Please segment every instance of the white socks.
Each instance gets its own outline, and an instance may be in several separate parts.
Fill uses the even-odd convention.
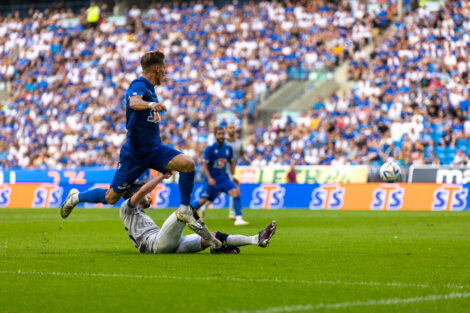
[[[179,209],[178,210],[180,214],[192,214],[192,211],[189,205],[180,205]]]
[[[228,245],[237,247],[247,245],[257,245],[258,243],[258,235],[251,236],[235,235],[229,235],[226,240],[226,241]]]

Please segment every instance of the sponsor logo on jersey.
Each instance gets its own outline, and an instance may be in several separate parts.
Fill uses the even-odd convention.
[[[433,195],[433,201],[431,206],[431,210],[436,211],[458,211],[465,210],[467,205],[467,201],[468,189],[460,185],[444,185],[437,189],[436,189]]]
[[[169,187],[164,184],[158,184],[154,189],[152,193],[152,202],[151,207],[154,208],[168,208],[170,202],[170,198],[171,190]]]
[[[374,190],[372,194],[372,200],[370,206],[370,210],[397,210],[401,209],[403,205],[404,189],[398,184],[383,184]]]
[[[158,123],[159,121],[159,116],[158,112],[154,111],[155,110],[150,110],[149,115],[147,119],[148,122],[154,123]]]
[[[225,163],[226,165],[227,161],[225,158],[219,158],[214,161],[214,163],[213,168],[216,169],[224,169],[225,167]]]
[[[250,208],[270,209],[269,208],[273,209],[282,208],[284,204],[285,188],[277,184],[263,184],[253,190],[252,195],[252,199],[250,203]]]
[[[310,205],[309,203],[309,208],[313,210],[337,210],[342,208],[344,201],[345,189],[338,184],[330,184],[326,185],[322,185],[312,191]]]
[[[57,185],[53,184],[42,184],[34,191],[34,195],[32,203],[32,207],[38,208],[60,207],[62,203],[63,188]]]
[[[10,203],[11,189],[9,186],[4,185],[0,185],[0,207],[8,207],[9,203]]]

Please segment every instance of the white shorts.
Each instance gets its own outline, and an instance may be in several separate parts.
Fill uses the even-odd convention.
[[[144,252],[149,253],[191,253],[201,251],[201,237],[196,234],[185,236],[181,235],[186,224],[178,221],[175,214],[171,214],[164,223],[159,232],[151,235],[146,240],[146,248]]]
[[[169,238],[165,238],[157,234],[150,237],[147,242],[149,243],[148,247],[144,253],[192,253],[202,251],[201,244],[201,238],[198,234],[193,234],[185,236],[181,236],[179,241],[168,241]]]

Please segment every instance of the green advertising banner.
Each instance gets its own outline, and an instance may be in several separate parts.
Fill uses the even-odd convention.
[[[296,166],[295,169],[296,173],[297,183],[303,184],[326,183],[363,183],[367,182],[368,174],[368,170],[367,166]],[[242,183],[274,183],[278,184],[287,183],[287,175],[290,170],[290,166],[268,166],[264,167],[244,166],[240,166],[236,168],[235,177]]]

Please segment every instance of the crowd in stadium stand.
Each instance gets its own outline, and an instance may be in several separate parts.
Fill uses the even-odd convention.
[[[126,135],[124,90],[139,73],[139,62],[142,52],[159,48],[166,54],[167,76],[164,85],[156,89],[160,99],[170,110],[161,116],[161,130],[163,142],[198,158],[215,123],[217,114],[231,112],[238,120],[245,119],[251,122],[256,118],[258,101],[263,95],[279,86],[295,71],[331,68],[347,59],[372,39],[373,24],[386,25],[390,18],[387,14],[376,17],[370,16],[362,5],[352,7],[348,4],[333,5],[324,0],[310,1],[283,4],[267,2],[242,6],[228,5],[218,9],[209,0],[189,8],[184,1],[179,8],[171,5],[156,4],[145,13],[135,6],[128,11],[127,18],[122,25],[106,20],[106,7],[100,8],[94,4],[77,16],[67,10],[30,10],[27,17],[20,17],[18,13],[0,17],[0,80],[11,82],[12,95],[3,106],[0,115],[0,165],[6,168],[70,168],[85,166],[115,167]]]
[[[352,92],[314,101],[311,111],[299,116],[274,115],[269,126],[258,125],[247,149],[250,156],[260,155],[256,162],[260,164],[290,164],[292,155],[299,164],[366,164],[379,165],[390,157],[406,165],[441,164],[470,165],[470,85],[468,76],[470,67],[470,6],[466,1],[448,3],[445,9],[433,13],[420,9],[407,15],[404,20],[395,24],[395,31],[367,57],[358,53],[349,64],[348,71],[349,79],[357,81],[358,85]],[[264,137],[260,145],[257,135]]]

